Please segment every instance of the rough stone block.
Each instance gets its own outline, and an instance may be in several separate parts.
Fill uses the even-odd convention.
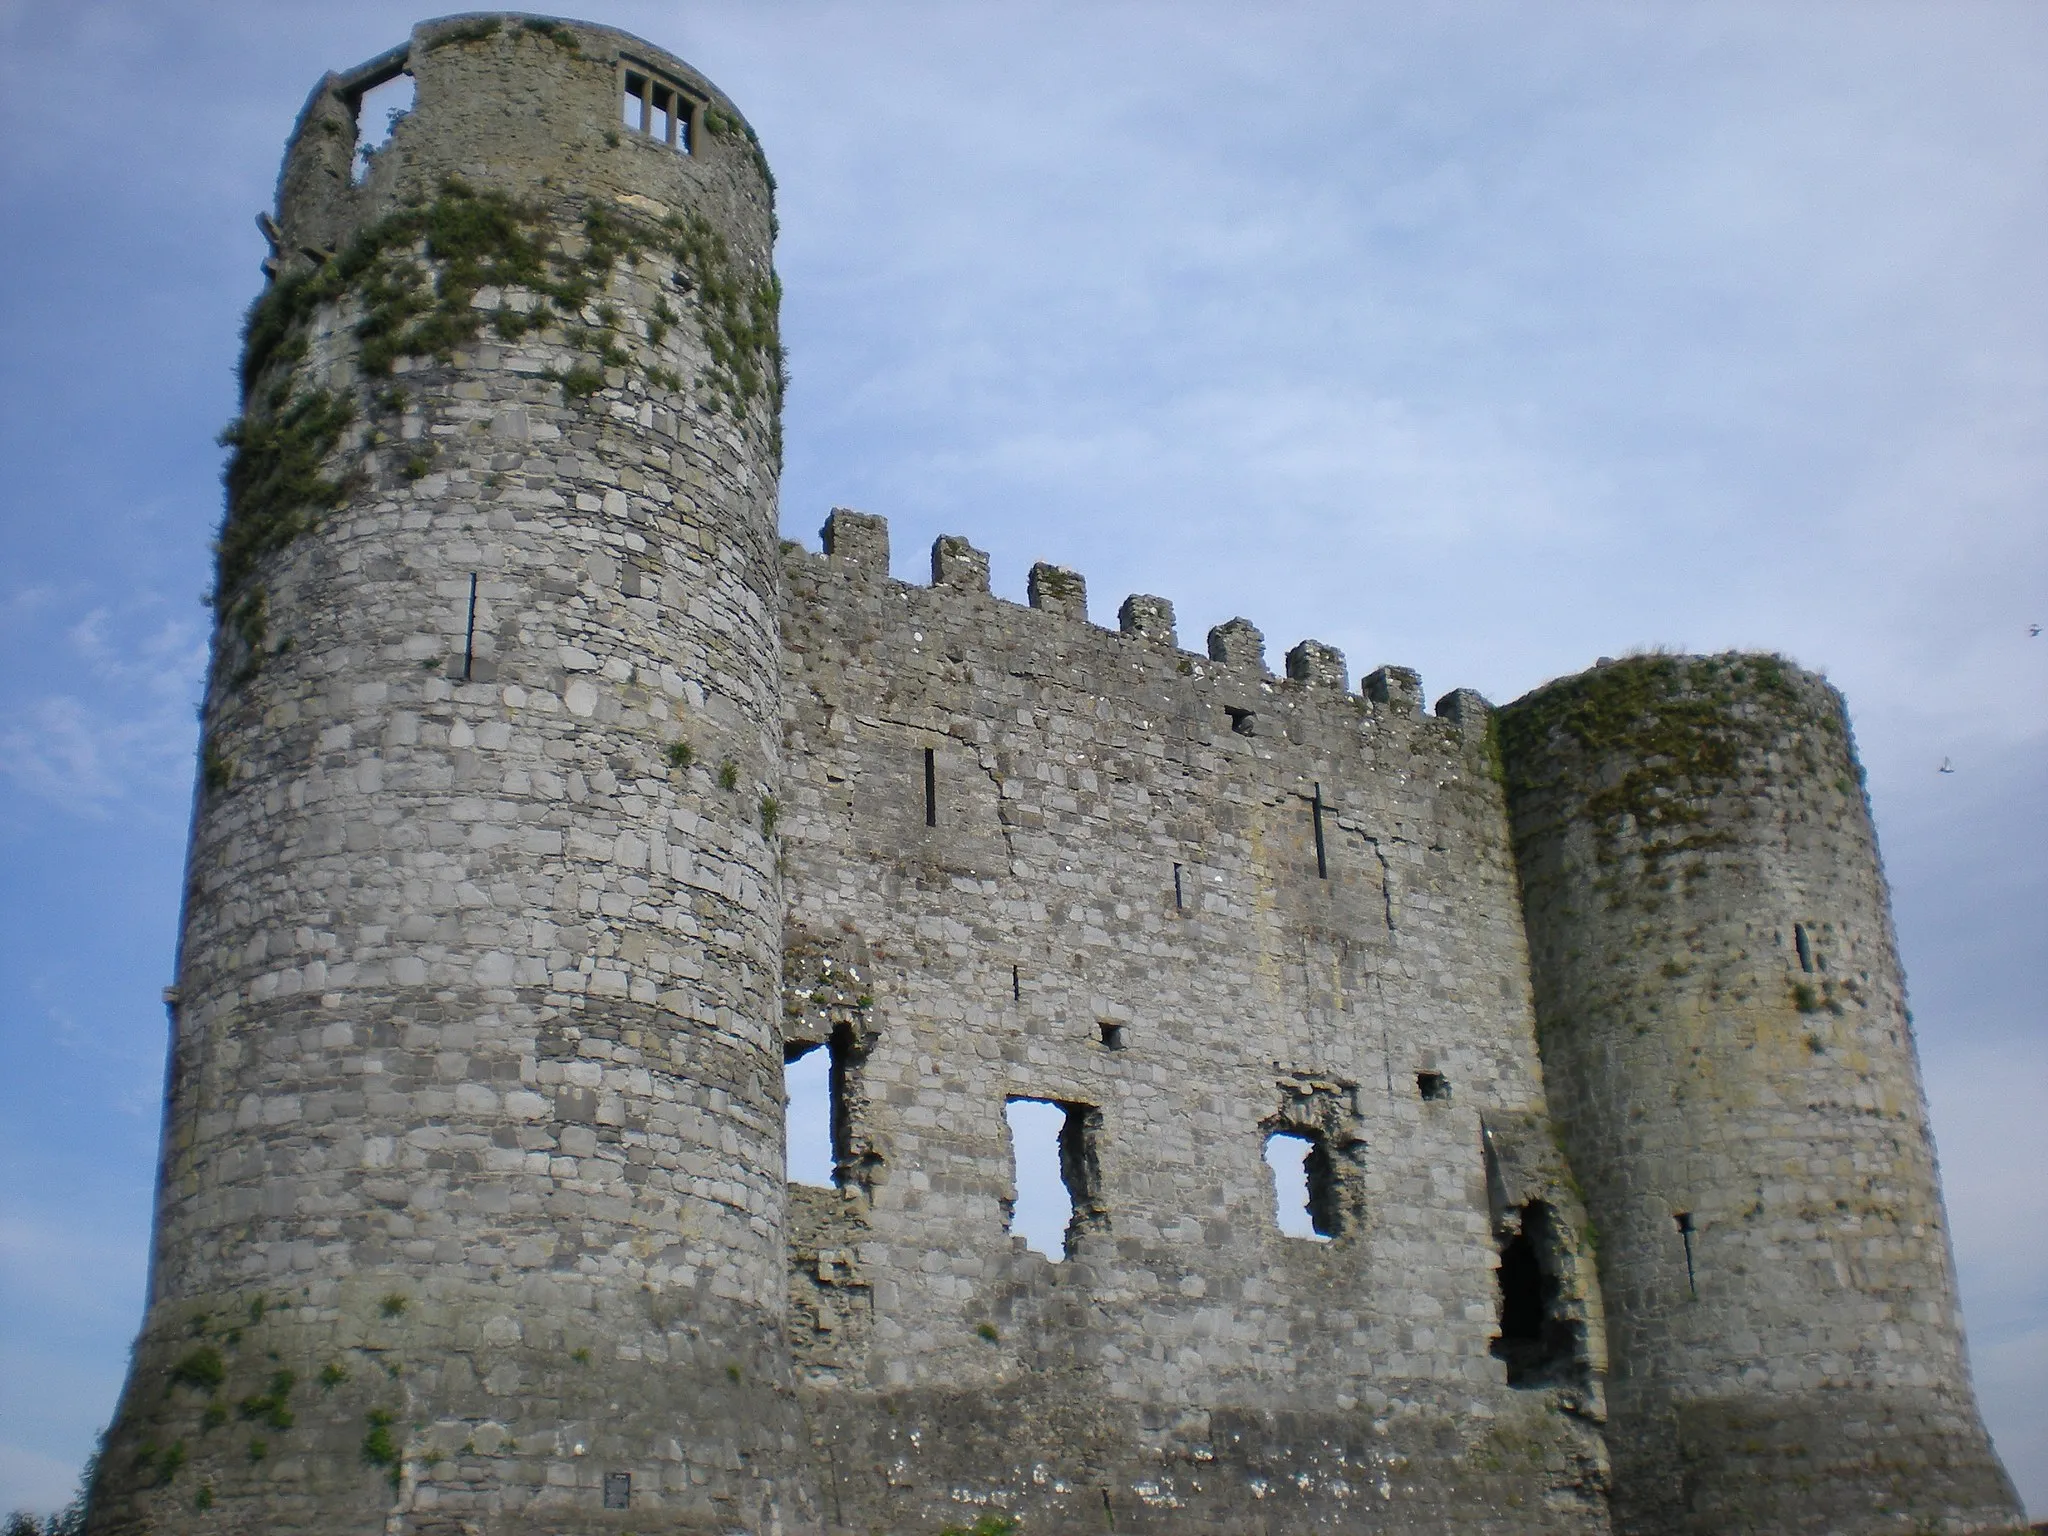
[[[1419,673],[1412,669],[1395,666],[1384,666],[1374,670],[1363,680],[1363,692],[1368,699],[1387,708],[1390,712],[1405,715],[1420,715],[1422,706],[1422,685]]]
[[[1263,633],[1249,620],[1238,616],[1212,628],[1207,634],[1207,650],[1212,660],[1235,668],[1263,672],[1265,668]]]
[[[889,571],[890,553],[887,519],[846,508],[833,508],[820,531],[825,554],[833,560],[846,563],[867,574],[886,577]]]
[[[934,542],[931,553],[931,577],[933,585],[952,587],[971,591],[988,592],[990,587],[990,567],[988,553],[974,547],[964,538],[952,535],[940,535]]]
[[[1293,681],[1342,692],[1348,691],[1348,674],[1344,656],[1341,650],[1314,640],[1304,640],[1285,654],[1286,675]]]
[[[1448,693],[1437,701],[1434,711],[1436,716],[1457,725],[1464,736],[1474,739],[1484,736],[1492,710],[1491,704],[1474,689],[1460,688]]]
[[[1030,569],[1028,580],[1028,595],[1030,606],[1043,611],[1068,617],[1086,619],[1087,609],[1085,580],[1077,571],[1039,561]]]
[[[1119,610],[1119,628],[1121,632],[1170,646],[1178,644],[1173,604],[1169,600],[1154,596],[1134,594],[1125,599]]]

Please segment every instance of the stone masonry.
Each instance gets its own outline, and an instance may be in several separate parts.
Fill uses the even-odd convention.
[[[1169,601],[1134,595],[1100,628],[1079,573],[1037,565],[1023,606],[990,595],[988,558],[959,536],[936,542],[929,586],[894,580],[883,520],[835,510],[818,554],[776,539],[782,375],[769,165],[738,109],[683,61],[607,27],[495,13],[423,23],[404,46],[315,87],[286,156],[236,425],[178,972],[150,1304],[90,1504],[93,1533],[578,1533],[1301,1532],[1974,1532],[2018,1524],[2018,1506],[1977,1419],[1885,887],[1839,698],[1775,657],[1630,658],[1494,709],[1462,688],[1425,713],[1417,674],[1382,666],[1353,689],[1340,651],[1305,640],[1269,672],[1263,635],[1239,618],[1183,650]],[[1010,1231],[1018,1177],[1005,1110],[1018,1099],[1055,1106],[1072,1219],[1058,1260]],[[791,1185],[782,1166],[787,1062],[829,1058],[834,1186]],[[1282,1233],[1265,1154],[1275,1137],[1303,1152],[1313,1237]],[[359,152],[365,96],[403,73],[418,94],[382,149]]]

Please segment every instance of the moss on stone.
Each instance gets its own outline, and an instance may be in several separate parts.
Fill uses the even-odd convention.
[[[1647,655],[1622,660],[1549,686],[1498,711],[1499,744],[1511,793],[1521,796],[1542,787],[1544,757],[1562,741],[1574,744],[1583,758],[1617,763],[1620,773],[1587,795],[1583,812],[1597,831],[1606,860],[1620,835],[1632,825],[1645,858],[1663,858],[1726,846],[1734,836],[1724,829],[1705,829],[1707,801],[1732,785],[1778,737],[1784,709],[1800,700],[1781,657],[1763,655],[1696,657]],[[1752,699],[1766,708],[1744,708]]]
[[[584,212],[581,251],[573,254],[556,239],[548,210],[450,178],[432,201],[379,219],[318,268],[280,277],[253,306],[245,325],[241,380],[251,406],[220,435],[233,452],[226,470],[227,508],[216,548],[217,572],[211,600],[222,623],[243,642],[232,682],[249,681],[260,665],[268,635],[268,596],[254,578],[263,560],[311,530],[320,513],[341,505],[360,482],[326,470],[358,413],[354,400],[326,388],[300,388],[290,373],[308,356],[310,322],[321,308],[353,297],[362,311],[354,327],[364,374],[386,377],[400,359],[430,357],[446,362],[490,326],[505,341],[560,322],[567,345],[595,356],[546,374],[570,401],[593,397],[606,387],[605,369],[632,367],[637,360],[621,341],[617,308],[599,304],[594,328],[567,323],[587,311],[620,261],[657,251],[675,260],[678,282],[696,296],[701,335],[712,362],[700,379],[708,409],[741,417],[758,401],[766,402],[771,448],[779,463],[785,356],[779,337],[780,280],[744,273],[723,235],[699,214],[672,216],[657,227],[626,220],[599,206]],[[501,304],[487,315],[474,302],[484,288],[526,290],[538,301],[529,312]],[[679,315],[663,299],[648,336],[656,346]],[[680,393],[684,380],[658,364],[646,370],[655,385]],[[400,468],[409,481],[425,476],[431,461],[416,451]],[[405,395],[387,386],[374,397],[380,409]]]
[[[182,1357],[171,1369],[169,1375],[172,1386],[184,1386],[208,1392],[216,1391],[225,1380],[226,1370],[224,1358],[218,1348],[208,1345],[194,1350]]]

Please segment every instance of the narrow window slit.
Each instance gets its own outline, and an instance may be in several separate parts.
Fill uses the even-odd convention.
[[[1794,924],[1795,947],[1800,967],[1803,972],[1810,973],[1814,971],[1813,953],[1807,930],[1803,924]]]
[[[1102,1117],[1098,1107],[1072,1102],[1012,1096],[1005,1103],[1005,1118],[1009,1128],[1014,1172],[1013,1195],[1005,1202],[1009,1233],[1056,1262],[1071,1257],[1078,1240],[1085,1232],[1107,1228],[1107,1219],[1100,1200],[1099,1147]]]
[[[1021,971],[1019,966],[1012,965],[1012,984],[1013,1000],[1021,1000]]]
[[[1328,879],[1327,857],[1324,830],[1324,806],[1319,782],[1314,785],[1312,805],[1313,833],[1318,875],[1320,879]]]
[[[1176,910],[1184,910],[1183,869],[1181,863],[1174,863],[1173,870],[1174,898]]]
[[[1691,1212],[1676,1212],[1673,1217],[1683,1243],[1689,1290],[1694,1299],[1698,1298],[1693,1247],[1694,1222]]]
[[[472,680],[474,660],[474,646],[478,591],[478,575],[472,571],[469,580],[467,619],[462,679],[466,681]]]
[[[925,748],[924,755],[925,824],[929,827],[937,827],[937,798],[935,749]]]

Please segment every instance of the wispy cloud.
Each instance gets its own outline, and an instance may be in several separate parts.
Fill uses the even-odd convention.
[[[124,806],[161,814],[175,801],[180,783],[189,784],[196,729],[193,710],[205,657],[205,631],[198,619],[172,618],[148,600],[120,612],[103,603],[73,613],[52,636],[47,632],[63,606],[48,589],[26,589],[5,598],[5,627],[20,633],[41,630],[61,648],[40,668],[45,679],[71,672],[79,685],[70,691],[44,693],[15,703],[10,722],[0,728],[0,772],[19,792],[74,815],[102,820]]]

